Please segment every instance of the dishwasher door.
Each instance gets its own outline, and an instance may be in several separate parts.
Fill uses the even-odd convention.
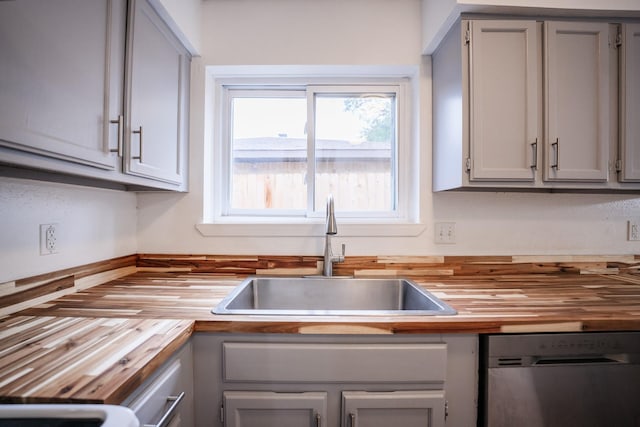
[[[484,390],[481,418],[485,426],[496,427],[566,427],[570,426],[591,427],[640,427],[640,334],[634,333],[594,334],[545,334],[510,336],[488,336],[483,351],[485,355],[482,383]]]

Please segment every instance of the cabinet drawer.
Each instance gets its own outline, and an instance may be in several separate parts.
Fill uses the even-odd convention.
[[[223,366],[224,380],[228,382],[267,382],[271,381],[284,382],[347,382],[370,383],[401,382],[411,383],[444,382],[446,369],[446,343],[424,344],[317,344],[279,343],[251,343],[225,342],[223,346]],[[264,369],[267,363],[270,369]]]
[[[140,426],[147,425],[155,425],[166,415],[167,419],[171,421],[170,426],[181,426],[180,417],[177,411],[182,399],[184,390],[181,389],[180,377],[182,373],[182,367],[181,360],[178,359],[171,363],[161,375],[156,379],[137,397],[128,405],[133,410],[140,422]]]

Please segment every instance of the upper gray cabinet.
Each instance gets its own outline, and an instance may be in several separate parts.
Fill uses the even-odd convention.
[[[187,112],[190,70],[190,55],[146,0],[130,0],[129,29],[127,43],[127,77],[125,103],[125,148],[125,169],[128,173],[160,180],[179,185],[184,181],[186,172],[186,154],[188,122]]]
[[[620,177],[621,181],[640,182],[640,59],[640,24],[623,24],[620,33],[620,93],[620,153],[619,162]]]
[[[609,70],[610,57],[609,40],[609,24],[597,22],[590,23],[580,22],[553,22],[545,22],[544,32],[545,36],[544,62],[545,66],[546,132],[545,179],[550,181],[563,180],[586,181],[607,181],[609,176],[609,154],[610,132],[609,113],[611,105],[609,90],[610,81]]]
[[[98,0],[88,1],[66,0],[23,0],[0,3],[0,125],[0,146],[35,153],[105,170],[115,170],[118,166],[118,156],[111,151],[117,147],[117,131],[111,132],[110,118],[118,119],[122,108],[121,98],[124,55],[124,0]]]
[[[534,181],[537,161],[537,146],[540,134],[539,125],[539,78],[537,70],[538,34],[537,24],[533,21],[470,21],[465,36],[465,43],[471,44],[469,51],[469,96],[470,104],[469,163],[470,181]]]
[[[127,0],[19,0],[0,3],[0,146],[0,164],[12,166],[1,168],[2,173],[15,174],[14,170],[22,171],[18,176],[57,180],[118,188],[186,190],[189,74],[190,55],[171,32],[147,0],[130,1],[127,15]]]
[[[434,111],[433,148],[433,191],[469,187],[518,187],[530,188],[540,185],[541,152],[543,148],[541,106],[542,101],[541,24],[531,20],[464,20],[454,26],[433,55],[433,107]]]
[[[448,34],[433,55],[433,191],[463,188],[571,189],[639,189],[631,181],[640,182],[640,149],[627,144],[622,164],[632,163],[635,156],[636,179],[629,171],[624,179],[616,180],[615,169],[618,152],[617,102],[618,98],[618,50],[615,42],[618,25],[600,22],[556,21],[539,22],[524,19],[498,20],[462,19]],[[627,88],[627,109],[637,115],[639,95],[633,101],[633,86],[628,77],[639,74],[629,67],[639,67],[639,47],[626,43],[627,82],[621,81],[621,93]],[[625,38],[634,38],[627,24]],[[632,126],[626,133],[639,133]]]

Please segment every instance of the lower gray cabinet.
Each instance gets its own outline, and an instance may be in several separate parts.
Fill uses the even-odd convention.
[[[225,391],[223,394],[224,422],[226,426],[241,427],[290,427],[311,426],[318,427],[326,425],[327,413],[327,392],[312,392],[290,393],[242,391]]]
[[[405,427],[443,427],[445,422],[445,396],[443,390],[417,390],[413,391],[392,391],[382,392],[360,391],[342,391],[341,427],[388,427],[394,425]],[[224,391],[223,396],[223,417],[224,425],[230,427],[299,427],[303,426],[324,427],[330,425],[327,415],[328,392],[280,392],[258,391]]]
[[[404,391],[382,392],[346,391],[342,393],[342,427],[387,427],[395,425],[406,427],[445,427],[445,396],[443,390],[431,390],[429,391]]]
[[[379,427],[414,427],[476,426],[477,407],[477,336],[429,334],[419,335],[319,335],[291,334],[221,334],[200,332],[193,336],[194,351],[195,427]]]

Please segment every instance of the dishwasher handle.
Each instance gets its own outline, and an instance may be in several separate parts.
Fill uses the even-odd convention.
[[[532,365],[535,366],[571,365],[584,365],[613,364],[625,364],[629,363],[628,357],[625,355],[589,355],[587,356],[577,356],[555,357],[534,357]]]

